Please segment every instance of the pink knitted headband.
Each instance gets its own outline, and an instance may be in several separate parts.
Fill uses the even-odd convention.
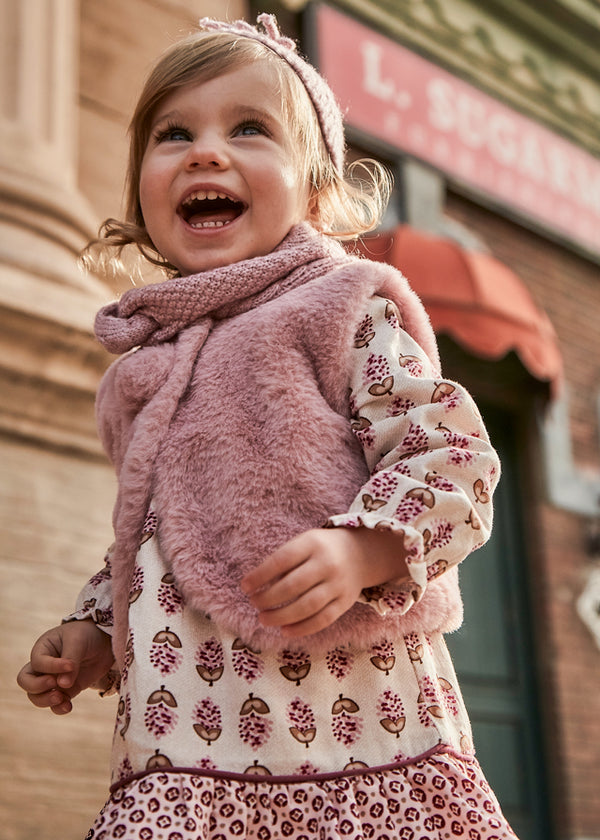
[[[287,62],[301,80],[311,100],[317,115],[324,141],[335,168],[342,173],[344,161],[344,133],[342,113],[329,86],[319,73],[297,53],[295,41],[280,34],[275,16],[268,14],[260,14],[257,19],[257,23],[262,25],[263,31],[242,20],[227,22],[203,17],[199,23],[203,29],[218,32],[225,32],[258,41],[270,49]]]

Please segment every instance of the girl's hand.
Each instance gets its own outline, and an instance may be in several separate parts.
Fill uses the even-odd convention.
[[[343,528],[313,529],[293,538],[264,560],[258,567],[243,578],[241,586],[259,612],[259,619],[264,626],[279,626],[284,636],[293,637],[313,634],[330,625],[356,602],[362,589],[378,585],[408,575],[402,535],[391,531]]]
[[[114,661],[110,637],[97,627],[91,619],[65,623],[46,632],[35,643],[31,652],[31,660],[19,672],[17,682],[27,693],[30,701],[39,708],[49,707],[56,715],[68,714],[72,709],[71,700],[83,690],[95,684],[108,673]]]

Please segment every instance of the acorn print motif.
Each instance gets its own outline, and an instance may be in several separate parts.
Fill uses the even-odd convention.
[[[388,732],[395,735],[398,739],[405,726],[406,720],[403,703],[399,695],[395,693],[390,689],[386,689],[384,693],[379,697],[377,706],[379,714],[384,716],[379,721],[380,725]]]
[[[411,633],[404,636],[404,639],[410,661],[415,662],[422,663],[423,661],[424,650],[423,645],[420,641],[419,636],[415,633]]]
[[[173,766],[172,762],[167,756],[160,753],[158,748],[156,749],[154,754],[148,760],[146,764],[146,770],[154,770]]]
[[[360,442],[362,446],[368,449],[373,447],[375,442],[375,436],[371,422],[368,418],[359,415],[351,420],[351,428],[355,436]]]
[[[344,771],[368,769],[369,765],[362,761],[353,759],[353,757],[351,757],[349,762],[343,767]]]
[[[178,720],[178,715],[174,710],[177,706],[176,700],[172,693],[166,690],[163,684],[159,690],[152,692],[147,701],[147,705],[144,717],[144,723],[149,732],[158,738],[163,737],[174,729]]]
[[[368,358],[364,368],[363,377],[364,384],[371,383],[368,388],[368,393],[374,396],[382,396],[391,394],[394,383],[394,377],[391,373],[388,361],[383,355],[378,355],[371,353]]]
[[[209,744],[218,739],[222,731],[222,721],[221,712],[218,706],[209,698],[205,698],[195,706],[193,720],[193,728],[197,735]]]
[[[432,718],[440,718],[444,717],[444,711],[442,707],[442,701],[438,690],[428,674],[421,680],[421,688],[417,700],[419,719],[424,726],[433,726]]]
[[[364,720],[356,714],[360,707],[356,702],[349,697],[344,697],[341,693],[331,708],[332,719],[331,726],[334,738],[346,747],[352,746],[360,738],[363,728]]]
[[[354,341],[354,347],[358,349],[369,346],[369,344],[375,336],[375,332],[373,330],[373,320],[371,316],[367,314],[360,323],[355,334]]]
[[[224,658],[223,649],[221,643],[213,636],[208,639],[196,649],[196,670],[200,677],[212,686],[214,682],[220,679],[223,673],[224,667]]]
[[[481,523],[478,516],[473,508],[471,508],[468,519],[464,523],[470,525],[473,530],[481,530]]]
[[[396,394],[391,401],[386,410],[386,417],[392,417],[403,416],[416,407],[416,405],[412,399],[403,394]]]
[[[93,614],[95,623],[99,626],[112,627],[114,623],[113,616],[113,611],[112,607],[109,607],[105,609],[96,609]]]
[[[490,500],[490,496],[485,487],[484,481],[480,477],[473,483],[473,490],[475,495],[476,501],[482,504],[487,504]]]
[[[377,510],[388,502],[397,490],[400,479],[399,474],[382,472],[383,473],[376,473],[369,481],[366,486],[373,497],[366,494],[362,495],[363,504],[367,510]],[[370,505],[367,504],[367,499],[371,501]],[[372,503],[375,496],[376,503]]]
[[[345,649],[338,648],[328,651],[326,658],[326,664],[329,671],[338,681],[341,680],[349,674],[352,668],[354,661],[354,654],[350,651]]]
[[[441,558],[428,566],[427,571],[427,580],[430,581],[438,577],[444,573],[448,569],[449,565],[448,561],[442,558]]]
[[[144,576],[143,568],[136,564],[134,571],[130,587],[129,598],[129,605],[135,603],[143,592]]]
[[[439,422],[435,430],[442,433],[448,446],[448,453],[447,462],[455,466],[465,467],[471,464],[476,456],[469,448],[470,441],[466,435],[460,434],[453,432]]]
[[[240,712],[240,718],[238,726],[238,730],[241,740],[248,745],[254,750],[258,749],[266,743],[270,737],[273,726],[272,722],[268,717],[270,710],[266,702],[250,693],[248,698],[242,705]]]
[[[173,574],[169,572],[162,577],[160,587],[158,593],[158,601],[161,606],[168,615],[172,615],[182,612],[184,601],[182,596],[176,586],[175,582],[175,578]]]
[[[307,652],[302,650],[296,651],[286,650],[281,653],[280,660],[283,663],[280,668],[281,674],[288,680],[295,682],[300,686],[300,682],[308,676],[311,667],[310,658]]]
[[[403,324],[401,316],[397,307],[392,301],[386,299],[385,315],[385,319],[396,332]]]
[[[305,744],[307,749],[310,743],[314,740],[316,733],[315,719],[312,710],[308,704],[297,697],[288,705],[287,713],[288,719],[292,725],[288,728],[291,734],[298,742]]]
[[[372,652],[373,654],[370,659],[371,663],[379,670],[388,675],[395,664],[396,660],[392,643],[390,642],[385,642],[372,647]]]
[[[351,421],[351,427],[353,431],[358,432],[363,431],[371,426],[371,422],[368,418],[359,415]]]
[[[435,497],[432,491],[427,488],[416,487],[406,492],[400,503],[397,507],[394,514],[397,519],[404,523],[409,523],[416,519],[422,513],[432,509],[435,505]]]
[[[272,775],[271,771],[267,767],[258,764],[258,760],[256,758],[253,764],[245,769],[244,773],[253,775],[262,776],[268,776]]]
[[[440,520],[431,523],[431,529],[427,528],[423,531],[424,551],[426,555],[433,550],[444,547],[450,543],[454,529],[454,526],[446,520]]]
[[[151,508],[146,515],[142,530],[142,537],[139,545],[143,544],[154,535],[157,529],[157,515]]]
[[[245,643],[240,638],[236,638],[232,645],[232,662],[234,671],[237,675],[243,677],[249,684],[263,675],[265,665],[264,661],[261,657],[261,651],[254,649]]]
[[[438,682],[442,690],[443,701],[446,711],[450,713],[453,717],[459,715],[459,708],[458,699],[451,683],[446,679],[442,677],[438,677]]]
[[[359,739],[363,729],[363,725],[364,721],[357,714],[359,708],[358,704],[353,700],[340,694],[339,697],[333,704],[331,712],[332,716],[332,731],[335,738],[345,746],[350,746],[355,743]]]
[[[469,736],[464,733],[461,733],[460,743],[460,747],[462,752],[467,754],[473,751],[473,744],[472,740]]]
[[[429,445],[428,437],[422,426],[415,424],[411,421],[409,424],[408,432],[403,439],[399,448],[399,458],[404,459],[411,458],[424,453],[428,451]]]
[[[362,497],[363,506],[366,511],[372,512],[376,511],[387,504],[385,499],[374,499],[371,495],[367,494],[363,494]]]
[[[398,359],[400,367],[404,368],[410,375],[417,378],[423,376],[423,364],[421,359],[413,355],[400,355]]]
[[[131,699],[129,695],[120,697],[117,711],[117,715],[115,723],[115,728],[124,739],[129,727],[131,720]]]
[[[385,592],[385,588],[382,584],[378,586],[363,588],[362,593],[361,593],[364,598],[366,603],[378,602],[384,596]]]
[[[181,663],[183,658],[181,651],[182,644],[178,636],[170,630],[167,625],[164,630],[160,631],[154,636],[149,657],[151,664],[156,668],[164,675],[174,673]]]
[[[456,391],[456,387],[452,383],[446,382],[442,382],[440,383],[436,383],[435,388],[430,398],[430,403],[437,403],[445,401]]]
[[[134,660],[135,655],[134,644],[134,636],[133,631],[130,627],[128,634],[127,642],[125,648],[125,652],[123,666],[121,673],[121,680],[123,686],[126,683],[129,669]]]

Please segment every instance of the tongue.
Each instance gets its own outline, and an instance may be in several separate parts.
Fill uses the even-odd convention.
[[[226,208],[206,210],[193,213],[187,220],[190,225],[195,227],[199,227],[206,224],[225,223],[233,221],[239,214],[236,208]]]

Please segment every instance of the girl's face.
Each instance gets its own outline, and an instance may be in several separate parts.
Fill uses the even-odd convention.
[[[159,105],[154,116],[151,133],[141,166],[139,196],[146,229],[156,249],[183,276],[222,266],[271,252],[287,234],[292,226],[308,218],[309,186],[300,174],[293,142],[282,111],[281,98],[272,75],[265,63],[256,62],[208,81],[179,88],[167,96]]]

